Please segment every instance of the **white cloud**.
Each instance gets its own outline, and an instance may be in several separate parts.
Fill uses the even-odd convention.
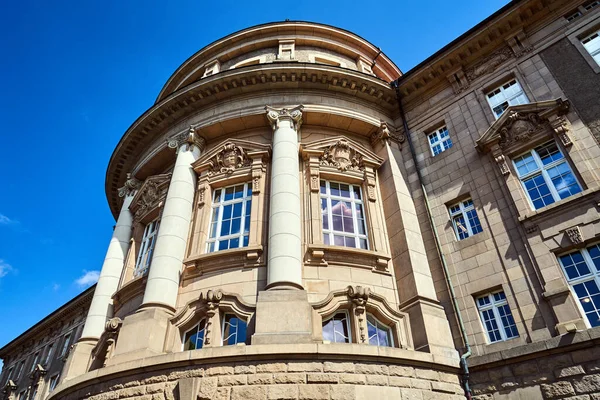
[[[60,285],[55,283],[52,286],[52,290],[54,291],[58,291],[60,289]]]
[[[0,225],[7,225],[12,224],[17,222],[15,221],[14,221],[8,217],[0,213]]]
[[[78,286],[82,287],[86,287],[90,286],[98,281],[100,273],[100,271],[89,271],[83,270],[84,274],[82,276],[75,280],[75,282]]]
[[[13,270],[13,267],[9,264],[4,261],[5,260],[0,259],[0,278],[4,277],[5,276],[11,271]]]

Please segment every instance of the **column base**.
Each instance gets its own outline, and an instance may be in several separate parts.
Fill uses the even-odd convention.
[[[294,282],[283,281],[279,281],[267,285],[265,289],[268,290],[304,290],[303,286]]]
[[[171,311],[163,307],[151,307],[147,305],[134,314],[125,317],[123,324],[119,332],[119,338],[113,356],[107,362],[107,366],[157,355],[164,353],[164,344],[169,324],[169,319],[174,315]]]
[[[89,338],[81,337],[74,346],[66,362],[63,372],[63,380],[66,381],[88,372],[90,365],[92,352],[98,341],[98,338]]]
[[[301,343],[313,343],[315,340],[312,333],[312,308],[309,303],[307,292],[303,290],[271,290],[259,292],[256,307],[256,331],[252,337],[251,344],[278,344]]]

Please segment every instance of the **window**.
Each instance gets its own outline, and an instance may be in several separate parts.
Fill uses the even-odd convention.
[[[38,385],[36,385],[32,390],[29,399],[31,400],[35,400],[38,392]]]
[[[223,345],[233,345],[246,342],[247,322],[241,319],[233,314],[225,314],[223,321],[223,326],[222,339]]]
[[[12,374],[14,369],[14,367],[11,367],[8,371],[6,378],[6,382],[7,382],[12,378]]]
[[[441,128],[429,134],[428,133],[429,144],[433,157],[448,149],[452,147],[453,144],[449,136],[448,128],[445,126]]]
[[[47,347],[46,354],[46,356],[44,360],[43,365],[47,367],[50,363],[53,350],[53,344],[49,344]]]
[[[25,400],[26,398],[26,390],[24,390],[19,393],[18,400]]]
[[[599,66],[600,64],[600,30],[596,31],[596,32],[585,38],[581,41],[584,47],[594,59]]]
[[[373,315],[367,313],[367,324],[369,340],[370,345],[382,346],[393,347],[393,340],[390,328],[386,325],[377,320]]]
[[[49,388],[48,392],[50,393],[54,390],[58,383],[60,374],[56,374],[51,377],[49,383]]]
[[[343,311],[344,312],[337,312],[334,316],[327,320],[323,321],[322,328],[323,340],[338,343],[350,343],[350,337],[349,320],[347,312]]]
[[[59,357],[62,357],[66,355],[68,351],[70,346],[71,336],[72,332],[70,332],[64,335],[64,339],[63,346],[59,355]]]
[[[534,209],[538,209],[580,192],[582,190],[565,158],[555,142],[551,141],[536,148],[513,160],[514,165],[531,204]]]
[[[320,180],[320,191],[322,214],[323,239],[325,244],[365,249],[368,249],[368,240],[366,231],[362,197],[360,186]]]
[[[481,320],[487,333],[489,342],[492,343],[500,341],[504,341],[518,336],[518,331],[504,292],[500,291],[477,298],[477,307],[479,311]]]
[[[24,366],[25,362],[25,360],[22,360],[20,364],[16,370],[17,374],[16,372],[15,379],[17,379],[18,380],[21,376]]]
[[[248,246],[252,195],[252,191],[251,184],[247,183],[215,190],[213,195],[212,210],[212,216],[209,231],[209,238],[207,241],[206,253],[211,252],[228,249],[245,247]]]
[[[185,333],[184,338],[184,345],[183,343],[184,350],[190,350],[201,349],[203,346],[205,337],[206,319],[202,319],[195,327]]]
[[[593,1],[592,1],[583,5],[584,9],[587,11],[588,11],[600,5],[600,1],[599,0],[595,0]]]
[[[467,199],[449,207],[449,211],[455,233],[458,240],[462,240],[468,237],[476,234],[482,232],[482,228],[476,211],[474,207],[472,199]]]
[[[30,370],[30,372],[33,372],[37,365],[38,364],[40,352],[39,351],[35,353],[32,364]]]
[[[579,11],[575,11],[564,17],[566,18],[568,22],[570,22],[581,16],[583,14]]]
[[[150,265],[152,257],[158,231],[159,224],[158,220],[155,220],[146,225],[143,236],[138,257],[136,263],[134,274],[135,277],[141,276],[146,274]]]
[[[496,119],[500,117],[507,108],[512,105],[518,105],[528,103],[528,99],[520,85],[514,78],[511,81],[493,90],[487,94],[487,100],[495,115]]]
[[[559,260],[571,289],[588,321],[590,327],[600,326],[600,244],[595,244],[584,249],[576,251],[559,257]]]

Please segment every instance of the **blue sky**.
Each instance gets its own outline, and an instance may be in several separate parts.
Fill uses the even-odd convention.
[[[163,84],[179,65],[203,46],[232,32],[257,24],[288,19],[320,22],[337,26],[357,33],[381,48],[402,70],[406,71],[507,3],[508,0],[428,1],[426,7],[418,0],[368,2],[349,0],[343,1],[259,2],[247,3],[224,0],[213,2],[189,1],[39,1],[24,0],[4,3],[0,19],[0,36],[2,91],[0,98],[0,263],[0,313],[9,322],[0,328],[0,346],[5,344],[94,282],[102,263],[114,222],[108,208],[104,192],[105,170],[113,148],[129,125],[152,104]]]

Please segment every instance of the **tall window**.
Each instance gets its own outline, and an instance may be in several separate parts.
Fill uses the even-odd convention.
[[[489,104],[493,111],[496,118],[499,118],[508,107],[512,105],[517,105],[529,103],[528,99],[520,85],[515,79],[513,79],[491,91],[487,95],[487,99]]]
[[[35,369],[37,365],[39,360],[40,353],[39,351],[35,353],[32,364],[30,370],[30,372],[33,372]]]
[[[63,344],[59,357],[64,357],[67,353],[69,349],[70,345],[72,332],[70,332],[64,335],[64,340]]]
[[[51,358],[53,351],[53,344],[49,344],[47,347],[46,351],[46,355],[43,364],[45,367],[49,366],[50,362],[51,362]]]
[[[600,326],[600,244],[595,244],[584,249],[576,251],[559,257],[559,260],[565,274],[568,282],[574,295],[578,300],[580,306],[587,319],[589,326],[593,327]]]
[[[248,246],[252,195],[252,191],[251,184],[246,183],[220,189],[214,190],[212,205],[212,216],[209,231],[209,238],[207,241],[206,252],[211,252],[228,249],[244,247]]]
[[[25,363],[26,360],[22,360],[20,364],[16,370],[16,372],[15,379],[18,380],[21,376]]]
[[[478,233],[482,232],[482,228],[476,211],[474,207],[472,199],[467,199],[449,207],[449,212],[451,217],[454,230],[458,240],[461,240]]]
[[[184,342],[183,346],[184,350],[190,350],[201,349],[203,346],[205,337],[206,319],[202,319],[195,327],[185,333],[184,338]]]
[[[159,225],[158,219],[153,221],[146,225],[143,236],[138,257],[136,263],[134,274],[135,277],[145,275],[147,272],[150,265],[158,231]]]
[[[241,319],[233,314],[225,314],[223,325],[223,330],[222,335],[223,345],[233,345],[246,342],[247,322]]]
[[[339,343],[350,343],[350,337],[349,320],[347,312],[343,311],[335,314],[334,316],[327,320],[323,321],[322,328],[323,340]]]
[[[495,293],[487,294],[478,298],[476,300],[481,319],[488,336],[489,343],[507,340],[518,336],[518,331],[504,292],[500,291]]]
[[[363,206],[363,201],[360,186],[321,180],[320,185],[322,218],[323,236],[324,244],[331,245],[368,249],[368,243]]]
[[[446,126],[445,126],[427,135],[431,151],[433,156],[435,156],[448,149],[452,147],[453,144],[450,138],[448,130]]]
[[[594,59],[599,66],[600,64],[600,29],[589,36],[583,39],[582,43],[585,48]]]
[[[31,400],[35,400],[38,392],[38,385],[34,385],[36,386],[32,389],[29,399]]]
[[[555,142],[551,141],[536,148],[513,160],[516,170],[533,208],[538,209],[575,194],[581,192],[581,188],[569,165]]]
[[[393,347],[393,340],[390,328],[386,325],[382,323],[378,320],[371,314],[367,314],[367,324],[369,340],[370,345],[382,346]]]
[[[56,374],[51,377],[49,383],[49,388],[48,392],[50,393],[54,390],[58,383],[60,374]]]

